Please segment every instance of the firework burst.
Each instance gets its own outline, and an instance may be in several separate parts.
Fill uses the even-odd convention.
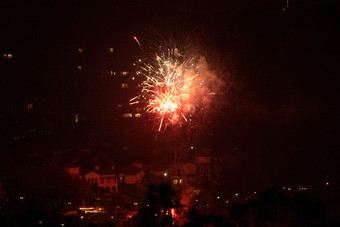
[[[165,51],[160,49],[150,58],[146,58],[152,61],[144,61],[140,59],[135,65],[137,66],[137,75],[141,75],[144,81],[140,84],[141,90],[140,94],[130,100],[130,105],[137,104],[142,104],[142,108],[147,112],[155,114],[158,124],[158,132],[170,125],[174,127],[181,126],[190,121],[192,114],[199,105],[198,100],[201,100],[196,96],[201,96],[203,92],[199,92],[204,85],[204,81],[201,77],[201,58],[197,56],[188,56],[189,54],[184,52],[182,53],[176,48],[166,48]]]

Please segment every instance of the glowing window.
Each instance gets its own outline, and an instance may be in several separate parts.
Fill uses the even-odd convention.
[[[12,58],[12,54],[3,54],[3,58],[10,59]]]
[[[182,184],[183,183],[183,179],[179,179],[179,184]]]
[[[82,66],[77,66],[77,68],[79,71],[82,70]]]
[[[121,76],[125,76],[128,75],[128,72],[124,71],[122,73],[121,71]]]
[[[113,53],[113,48],[109,48],[108,51],[109,49],[109,53]]]
[[[126,83],[122,83],[121,86],[123,88],[128,88],[128,84]]]
[[[27,103],[27,110],[32,110],[33,108],[33,104],[29,103],[28,105]]]
[[[107,74],[111,76],[115,75],[116,74],[112,71],[108,71]]]
[[[78,123],[79,119],[79,114],[75,114],[74,122],[77,123]]]
[[[174,184],[178,184],[178,180],[176,179],[174,180],[173,181]]]
[[[136,117],[141,117],[141,114],[140,113],[136,113],[135,116]]]
[[[83,49],[82,48],[78,48],[78,53],[83,53]]]
[[[126,118],[131,117],[132,117],[132,113],[124,113],[122,116]]]

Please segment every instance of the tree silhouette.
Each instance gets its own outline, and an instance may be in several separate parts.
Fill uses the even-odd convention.
[[[323,208],[320,204],[309,201],[304,195],[299,195],[291,197],[287,197],[283,192],[278,189],[269,189],[259,195],[258,199],[242,204],[233,205],[231,212],[231,218],[234,224],[239,227],[254,226],[266,226],[270,227],[275,226],[299,226],[304,227],[321,226],[325,226],[326,220]]]
[[[135,220],[135,224],[138,226],[173,226],[173,220],[170,211],[171,208],[175,207],[179,207],[179,201],[175,201],[175,193],[168,184],[162,184],[158,186],[152,185],[148,186],[148,191],[146,192],[144,201],[140,210]]]

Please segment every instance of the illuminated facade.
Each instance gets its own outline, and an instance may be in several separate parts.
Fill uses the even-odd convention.
[[[122,190],[127,186],[135,186],[135,188],[141,188],[144,176],[144,172],[142,168],[138,164],[138,167],[131,165],[118,167],[117,169],[113,166],[109,169],[100,169],[100,166],[96,165],[93,170],[83,170],[79,167],[75,167],[67,168],[66,170],[74,179],[79,178],[83,179],[90,185],[96,185],[107,190],[112,193],[118,193],[118,189]]]
[[[85,180],[90,184],[92,185],[96,184],[99,187],[105,188],[111,192],[118,192],[118,183],[117,176],[116,174],[104,173],[97,173],[100,171],[92,171],[84,175]]]

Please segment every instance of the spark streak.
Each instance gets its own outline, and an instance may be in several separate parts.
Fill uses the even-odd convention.
[[[134,37],[135,41],[137,42],[142,51],[143,51],[143,49],[139,41],[135,35]]]

